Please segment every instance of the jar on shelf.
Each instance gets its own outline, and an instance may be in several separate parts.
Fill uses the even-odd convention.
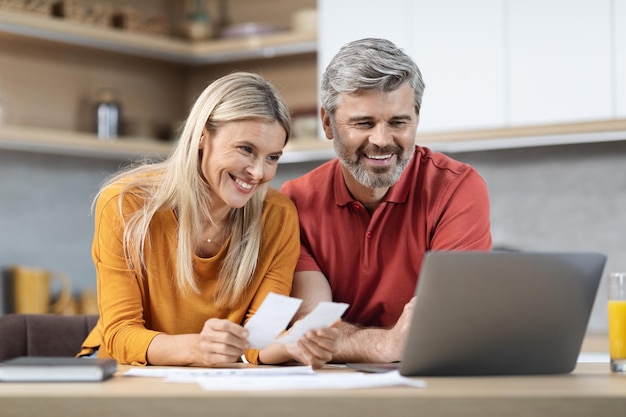
[[[209,39],[214,36],[214,25],[204,0],[192,0],[187,2],[187,11],[182,25],[183,33],[189,40],[198,41]]]
[[[114,140],[120,135],[121,119],[121,106],[119,102],[117,90],[110,88],[103,88],[97,93],[96,114],[96,132],[98,137],[102,140]]]

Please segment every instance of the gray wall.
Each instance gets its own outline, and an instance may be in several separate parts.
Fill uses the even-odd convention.
[[[545,250],[600,251],[609,255],[605,271],[626,270],[626,142],[576,145],[461,154],[454,156],[475,166],[487,182],[490,191],[494,245],[506,246],[526,250]],[[606,288],[602,281],[590,323],[590,331],[606,331]]]
[[[489,187],[492,206],[492,229],[495,245],[527,250],[585,250],[606,252],[609,256],[606,270],[626,270],[626,142],[461,153],[452,156],[473,165],[484,177]],[[95,289],[95,276],[90,254],[93,225],[90,209],[91,199],[105,178],[121,166],[124,162],[0,150],[0,266],[23,264],[63,271],[72,278],[74,291],[78,295],[83,288]],[[320,163],[282,164],[272,185],[277,187],[286,180],[314,168]],[[604,331],[606,327],[605,288],[601,286],[590,325],[591,330]]]

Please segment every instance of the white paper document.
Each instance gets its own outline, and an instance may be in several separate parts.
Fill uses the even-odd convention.
[[[391,386],[406,386],[422,388],[427,384],[422,380],[403,377],[396,371],[381,373],[342,372],[331,371],[327,372],[316,372],[309,366],[283,366],[279,367],[212,368],[174,367],[133,367],[123,375],[130,377],[143,377],[164,378],[167,383],[196,383],[206,390],[229,391],[293,390],[320,389],[352,389]]]
[[[283,336],[279,336],[282,331],[286,329],[301,304],[302,300],[291,297],[269,293],[257,311],[245,325],[250,334],[248,339],[252,348],[263,349],[274,341],[287,344],[295,343],[309,330],[327,327],[339,320],[349,305],[345,303],[321,302],[304,318],[296,323],[289,333]]]
[[[327,327],[339,320],[349,305],[345,303],[324,302],[320,302],[313,311],[312,311],[304,318],[296,323],[287,334],[278,338],[276,342],[287,344],[295,343],[309,330]]]
[[[226,377],[257,377],[295,375],[313,375],[315,372],[311,366],[293,366],[271,367],[256,367],[230,368],[211,368],[189,367],[134,367],[124,373],[124,376],[146,377],[159,378],[166,378],[166,380],[178,382],[184,380],[190,382],[196,382],[196,379],[202,377],[217,377],[221,378]]]
[[[610,363],[610,356],[608,352],[580,352],[580,353],[577,359],[577,363]]]
[[[278,375],[270,377],[241,377],[237,376],[212,378],[201,377],[195,380],[204,390],[235,391],[257,391],[280,390],[334,389],[351,389],[393,386],[407,386],[421,388],[427,386],[423,380],[413,379],[401,376],[397,371],[382,373],[338,372],[319,372],[312,375]]]
[[[301,304],[302,300],[273,293],[269,293],[262,304],[256,312],[244,326],[249,332],[248,340],[252,348],[259,349],[263,349],[273,342],[276,337],[286,328]]]

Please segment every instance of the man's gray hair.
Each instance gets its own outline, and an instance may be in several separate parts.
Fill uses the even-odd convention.
[[[329,114],[334,115],[337,105],[337,101],[340,94],[350,93],[360,90],[370,90],[375,89],[387,92],[396,90],[408,81],[414,92],[415,113],[419,116],[423,92],[425,87],[420,70],[412,58],[405,53],[393,43],[386,39],[366,38],[348,43],[343,46],[331,61],[323,75],[321,86],[321,104]]]

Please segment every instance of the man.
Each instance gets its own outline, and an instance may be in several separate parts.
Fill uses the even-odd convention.
[[[363,39],[346,44],[332,60],[323,76],[321,88],[321,118],[325,136],[333,141],[337,157],[303,176],[285,183],[281,189],[295,201],[299,214],[301,233],[301,253],[294,279],[292,295],[304,300],[299,315],[305,314],[321,301],[345,302],[350,304],[340,328],[339,350],[332,359],[337,362],[391,362],[400,360],[412,310],[412,300],[424,253],[430,250],[491,250],[488,192],[484,181],[472,167],[415,144],[424,84],[419,69],[412,59],[389,41],[381,39]]]

